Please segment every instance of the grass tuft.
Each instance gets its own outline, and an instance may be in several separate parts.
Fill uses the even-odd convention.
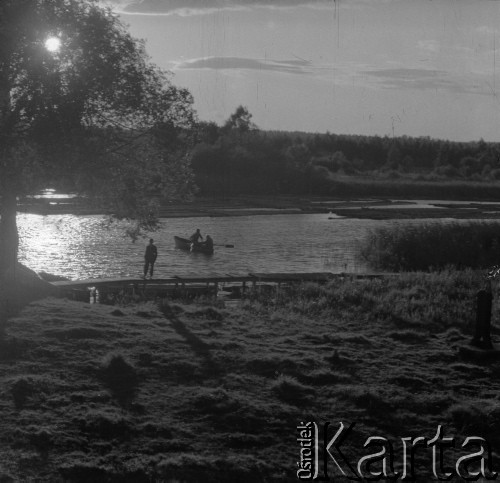
[[[294,377],[281,374],[271,385],[271,389],[281,401],[297,405],[302,405],[309,399],[310,395],[314,393],[314,389],[301,383]]]
[[[365,410],[366,414],[375,418],[387,418],[393,412],[393,408],[390,397],[386,396],[377,390],[367,387],[346,385],[339,390],[339,395],[348,399],[357,407]]]
[[[298,372],[298,363],[290,358],[268,357],[261,357],[263,358],[249,360],[246,364],[247,369],[251,373],[266,377],[275,377],[281,373],[285,373],[291,375],[296,375]]]
[[[109,477],[110,469],[102,466],[96,463],[82,462],[73,462],[61,465],[58,469],[61,476],[67,481],[95,482],[104,481],[108,481]]]
[[[426,335],[414,330],[403,330],[401,331],[395,331],[388,333],[388,336],[393,339],[407,344],[421,344],[425,343],[428,339]]]
[[[6,361],[18,358],[27,350],[26,343],[15,338],[8,338],[0,334],[0,361]]]
[[[263,468],[269,470],[268,465],[261,461],[251,456],[238,456],[227,458],[208,457],[200,454],[196,455],[184,454],[186,455],[168,457],[161,461],[158,466],[158,474],[162,481],[177,482],[204,483],[257,483],[267,481],[263,474]]]
[[[194,399],[194,405],[199,412],[211,414],[220,415],[231,413],[241,408],[241,403],[228,392],[224,389],[219,387],[214,389],[210,388],[203,388]]]
[[[28,401],[32,399],[35,395],[37,391],[36,390],[37,383],[33,378],[29,377],[21,377],[16,380],[13,384],[11,388],[11,392],[14,402],[16,408],[21,409],[27,405]]]
[[[301,380],[307,383],[315,386],[319,386],[335,384],[342,383],[347,383],[352,379],[349,375],[341,373],[335,372],[325,369],[318,369],[300,377]]]
[[[224,318],[220,311],[212,307],[207,307],[195,311],[188,314],[196,318],[204,318],[210,320],[215,320],[222,321]]]
[[[97,438],[105,440],[112,440],[117,439],[122,440],[126,439],[131,435],[132,431],[131,425],[127,418],[123,416],[118,412],[89,410],[83,417],[76,421],[82,432],[89,434],[94,438]]]
[[[491,441],[494,440],[498,441],[500,432],[500,408],[497,401],[491,401],[481,401],[463,402],[455,404],[449,407],[448,412],[452,419],[457,429],[463,434],[467,434],[474,433],[475,436],[482,436]]]

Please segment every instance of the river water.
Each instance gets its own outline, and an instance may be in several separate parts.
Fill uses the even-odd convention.
[[[138,276],[142,273],[144,249],[150,237],[154,238],[159,254],[155,269],[155,278],[183,275],[235,274],[242,275],[251,272],[278,272],[282,273],[303,272],[360,272],[368,269],[356,256],[356,246],[366,235],[370,229],[383,225],[417,222],[410,220],[396,220],[382,221],[341,218],[330,219],[332,215],[324,214],[291,214],[190,218],[174,218],[162,219],[158,230],[134,241],[126,234],[127,224],[117,222],[109,223],[109,219],[103,216],[49,215],[18,214],[18,221],[20,236],[20,261],[37,272],[43,271],[75,279]],[[233,247],[216,246],[214,256],[178,251],[174,246],[174,235],[189,237],[194,231],[199,227],[203,235],[210,234],[216,245],[234,245]]]

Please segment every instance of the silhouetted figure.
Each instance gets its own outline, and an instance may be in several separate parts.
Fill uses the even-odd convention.
[[[201,240],[203,240],[203,237],[200,232],[200,229],[197,229],[196,231],[189,239],[191,242],[196,244],[197,243]]]
[[[213,248],[213,240],[210,235],[207,235],[206,237],[206,241],[204,242],[204,246],[212,250]]]
[[[150,274],[150,278],[154,277],[153,276],[154,266],[157,256],[157,248],[154,244],[154,240],[150,238],[149,244],[146,248],[145,254],[144,277],[145,279],[149,268]]]
[[[488,280],[484,288],[478,291],[476,297],[477,302],[476,307],[476,323],[474,336],[471,342],[471,344],[484,349],[492,349],[493,347],[491,340],[490,330],[491,328],[492,298],[492,293],[491,282]]]

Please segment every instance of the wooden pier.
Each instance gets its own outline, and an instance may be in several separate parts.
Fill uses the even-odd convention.
[[[159,293],[176,296],[210,294],[216,295],[220,289],[226,287],[236,288],[241,291],[267,286],[275,286],[279,287],[284,284],[307,282],[325,283],[333,279],[358,278],[379,278],[392,274],[376,273],[369,274],[320,272],[302,273],[261,273],[253,272],[246,274],[215,273],[204,275],[174,275],[167,278],[158,278],[148,279],[128,277],[120,278],[104,278],[70,281],[56,281],[50,283],[57,291],[58,295],[87,301],[93,296],[96,302],[98,292],[101,296],[107,294],[127,293],[134,294],[150,294]]]

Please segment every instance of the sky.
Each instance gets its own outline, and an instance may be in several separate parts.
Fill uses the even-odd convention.
[[[134,36],[145,41],[146,51],[156,65],[173,72],[173,84],[190,89],[200,119],[222,124],[239,105],[245,105],[253,115],[252,119],[260,129],[363,135],[428,137],[456,141],[483,140],[500,143],[500,53],[500,0],[111,0],[107,0]]]

